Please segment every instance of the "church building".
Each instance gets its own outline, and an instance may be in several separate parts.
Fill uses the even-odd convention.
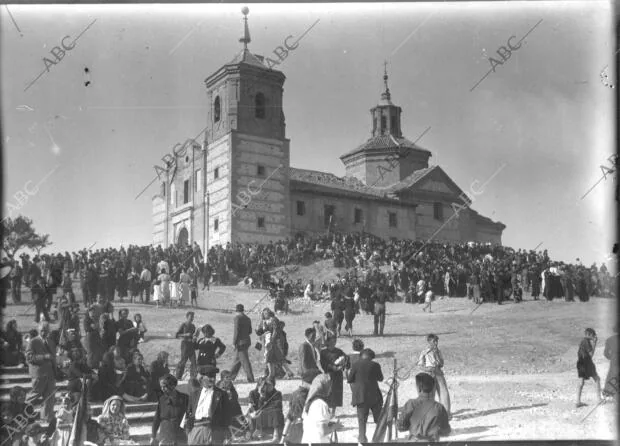
[[[166,170],[159,194],[153,197],[153,245],[188,244],[197,242],[204,252],[212,246],[229,242],[253,242],[266,243],[294,236],[299,233],[311,234],[364,231],[384,238],[396,238],[447,241],[473,241],[500,244],[504,224],[495,222],[471,209],[467,191],[461,190],[440,166],[429,166],[430,152],[403,136],[401,125],[401,108],[391,101],[387,72],[384,76],[385,89],[377,105],[371,109],[372,136],[365,143],[339,156],[347,171],[342,178],[330,173],[290,167],[290,140],[286,138],[283,104],[284,73],[269,67],[264,58],[249,51],[248,9],[244,8],[245,32],[242,52],[205,79],[208,110],[203,144],[191,144]]]

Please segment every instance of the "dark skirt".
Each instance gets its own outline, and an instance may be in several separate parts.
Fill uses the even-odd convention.
[[[339,371],[335,372],[333,371],[328,373],[331,378],[332,386],[330,394],[327,401],[330,408],[341,407],[343,406],[343,372]]]
[[[337,321],[339,326],[341,325],[344,319],[344,312],[341,310],[334,310],[333,315],[333,316],[336,320]]]
[[[87,333],[85,337],[85,341],[84,345],[87,353],[87,365],[91,368],[98,369],[104,353],[103,350],[103,346],[100,335],[97,331],[92,331]]]
[[[281,408],[273,407],[268,406],[262,410],[259,415],[256,419],[256,428],[260,430],[268,429],[279,428],[283,427],[285,423],[284,416]]]
[[[587,285],[585,281],[586,280],[580,280],[578,283],[577,290],[576,292],[580,301],[583,302],[587,302],[589,299],[589,295],[587,289]]]
[[[25,363],[26,361],[25,355],[21,351],[12,350],[8,349],[3,349],[2,354],[2,362],[4,366],[15,366]]]
[[[541,285],[539,277],[534,277],[532,281],[532,289],[531,296],[535,298],[539,297],[540,293],[540,285]]]
[[[587,380],[591,378],[598,378],[598,376],[595,365],[590,356],[578,359],[577,364],[578,377]]]
[[[345,330],[353,327],[353,321],[355,318],[356,314],[354,310],[346,310],[344,315],[346,322]]]
[[[286,358],[281,350],[276,343],[277,342],[272,342],[266,351],[266,363],[282,363],[286,361]]]

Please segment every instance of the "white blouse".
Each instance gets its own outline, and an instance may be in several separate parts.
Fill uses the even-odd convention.
[[[321,399],[316,399],[311,404],[307,413],[302,413],[303,425],[303,434],[301,442],[305,444],[312,443],[330,443],[330,434],[327,427],[331,417],[329,408],[326,402]]]

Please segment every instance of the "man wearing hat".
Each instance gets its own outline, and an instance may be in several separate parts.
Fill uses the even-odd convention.
[[[227,393],[215,386],[216,376],[219,371],[217,367],[210,365],[198,367],[198,380],[190,380],[189,402],[186,413],[181,423],[181,427],[187,426],[188,438],[188,445],[202,445],[223,444],[228,435],[228,428],[232,421],[230,404]]]
[[[434,389],[435,381],[433,377],[426,373],[419,373],[416,377],[416,384],[418,391],[418,398],[410,400],[406,403],[398,419],[398,431],[410,431],[406,441],[439,441],[440,437],[448,435],[451,431],[447,411],[441,403],[434,401]]]
[[[234,325],[233,344],[235,352],[235,357],[232,365],[229,370],[231,371],[231,379],[234,381],[242,365],[246,375],[248,383],[254,383],[254,377],[248,353],[251,342],[252,325],[251,320],[244,312],[244,307],[241,303],[236,306],[236,313],[234,320]]]

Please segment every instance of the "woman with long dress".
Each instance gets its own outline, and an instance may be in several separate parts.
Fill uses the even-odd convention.
[[[135,267],[133,267],[127,278],[127,282],[130,296],[131,300],[131,303],[134,303],[134,299],[137,303],[137,299],[140,292],[140,276],[137,272]]]
[[[161,287],[161,283],[158,279],[154,281],[153,290],[153,294],[152,299],[155,304],[156,304],[156,308],[159,308],[159,304],[162,300],[163,299],[163,295]]]
[[[179,296],[182,307],[186,302],[190,302],[190,292],[191,288],[192,280],[191,276],[187,273],[187,269],[184,267],[180,276],[178,285],[179,289]]]
[[[146,401],[148,397],[154,390],[149,388],[151,380],[150,376],[143,363],[143,357],[141,353],[137,351],[134,351],[132,359],[132,363],[128,368],[122,385],[123,399],[129,402],[141,402]]]
[[[353,322],[355,318],[357,309],[358,307],[356,302],[352,296],[345,295],[343,299],[344,307],[345,328],[345,332],[350,336],[352,336]]]
[[[328,398],[328,404],[333,417],[337,407],[343,407],[343,391],[344,367],[347,361],[347,356],[343,351],[335,346],[335,341],[332,337],[325,346],[327,347],[320,352],[320,362],[321,368],[331,377],[331,391]]]
[[[264,377],[258,379],[256,388],[251,391],[249,395],[250,406],[249,417],[253,420],[253,424],[261,437],[267,429],[272,432],[272,443],[279,443],[284,425],[283,404],[282,393],[275,389],[275,380]]]
[[[123,298],[128,297],[128,287],[129,283],[128,278],[128,274],[123,270],[121,266],[117,266],[115,269],[116,287],[120,301],[123,302]]]
[[[158,277],[161,287],[162,297],[162,301],[164,305],[170,302],[171,295],[170,290],[171,292],[171,278],[167,273],[166,269],[163,269],[161,274]]]
[[[169,304],[170,308],[174,307],[174,308],[178,307],[179,299],[179,283],[172,280],[169,282],[170,294],[170,299]]]
[[[15,366],[19,364],[26,364],[26,360],[24,352],[22,335],[17,328],[17,322],[15,319],[11,319],[7,324],[4,332],[0,334],[0,338],[2,342],[2,363],[6,366]]]
[[[61,401],[61,406],[55,414],[56,422],[56,428],[50,440],[50,445],[55,446],[65,446],[68,444],[70,437],[73,423],[73,419],[75,415],[71,407],[72,403],[71,397],[67,394],[63,394],[60,399]]]
[[[155,414],[152,430],[152,439],[151,444],[156,444],[157,440],[160,446],[174,446],[187,444],[187,437],[184,431],[180,426],[187,410],[188,402],[188,396],[176,390],[178,380],[172,374],[167,374],[159,379],[158,386],[160,387],[162,396],[158,398],[158,405]]]
[[[302,414],[303,426],[303,433],[301,443],[305,444],[324,443],[331,443],[330,438],[335,429],[335,425],[330,424],[331,414],[328,402],[332,386],[330,375],[326,374],[320,374],[314,378],[310,388]]]

